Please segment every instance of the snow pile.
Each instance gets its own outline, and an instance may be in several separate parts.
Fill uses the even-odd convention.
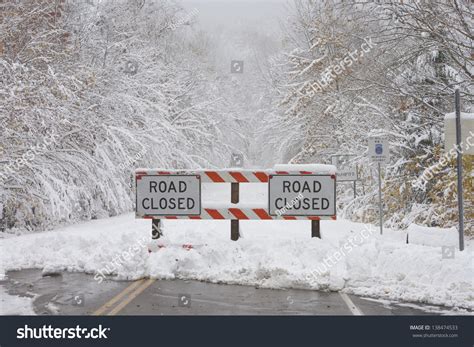
[[[144,237],[149,238],[151,228],[148,220],[135,220],[132,214],[122,216],[88,222],[55,231],[9,238],[0,240],[0,273],[15,269],[32,268],[88,272],[98,277],[98,272],[108,268],[116,279],[135,279],[148,276],[164,279],[193,279],[212,282],[251,285],[269,288],[300,288],[320,290],[343,291],[365,296],[468,308],[473,309],[472,249],[469,244],[464,252],[455,252],[454,259],[443,259],[441,247],[436,247],[405,243],[405,238],[393,237],[397,233],[388,229],[385,236],[380,236],[376,228],[343,220],[322,222],[322,239],[310,238],[310,225],[308,221],[252,221],[240,222],[243,238],[236,242],[230,241],[229,221],[169,221],[164,224],[165,237],[154,243],[153,247],[162,246],[156,252],[150,253],[140,244]],[[182,244],[192,244],[192,249],[183,248]]]
[[[37,234],[29,234],[0,240],[0,278],[5,276],[5,271],[29,268],[43,269],[44,273],[52,273],[62,271],[95,273],[104,268],[111,269],[115,266],[115,273],[127,278],[137,278],[148,275],[145,271],[148,252],[145,246],[137,252],[133,251],[135,257],[124,262],[124,252],[129,251],[130,247],[139,246],[145,236],[149,236],[145,231],[149,223],[141,220],[135,220],[133,214],[127,214],[122,216],[91,221],[59,229],[55,231],[50,231]]]
[[[415,224],[411,224],[407,230],[409,237],[409,242],[413,244],[417,244],[431,246],[440,246],[438,247],[447,246],[453,246],[457,247],[459,240],[459,235],[455,227],[449,228],[428,227],[420,226]]]

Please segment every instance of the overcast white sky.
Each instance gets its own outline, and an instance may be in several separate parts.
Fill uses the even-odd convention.
[[[284,0],[180,0],[187,11],[196,9],[198,13],[196,20],[201,24],[204,29],[213,31],[222,26],[235,29],[240,25],[242,30],[247,29],[249,25],[269,25],[277,27],[280,20],[286,17],[287,10],[286,7],[292,1]]]

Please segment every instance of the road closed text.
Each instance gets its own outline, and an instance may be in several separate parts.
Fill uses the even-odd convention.
[[[137,197],[136,206],[138,215],[146,215],[150,216],[157,215],[200,215],[200,178],[196,175],[162,175],[137,177]]]
[[[269,184],[269,211],[270,215],[306,216],[336,216],[335,205],[335,180],[334,176],[328,175],[275,175],[270,177]]]
[[[328,210],[330,206],[330,201],[326,198],[318,198],[316,197],[310,198],[305,197],[301,199],[293,199],[289,200],[288,198],[279,198],[275,199],[275,208],[278,209],[288,208],[289,203],[292,206],[288,209],[295,210],[303,210],[305,211],[312,210],[316,211],[317,210],[321,211]],[[290,202],[295,201],[292,203]]]

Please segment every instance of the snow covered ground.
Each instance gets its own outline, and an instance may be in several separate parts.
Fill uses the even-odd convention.
[[[136,220],[131,212],[117,217],[91,221],[46,232],[0,239],[0,278],[9,270],[32,268],[38,268],[48,272],[59,270],[93,273],[98,281],[110,272],[118,279],[136,279],[147,276],[170,279],[175,278],[260,286],[268,288],[301,288],[319,290],[342,291],[380,299],[399,300],[474,309],[472,241],[468,241],[465,252],[455,251],[454,258],[442,258],[442,244],[456,236],[453,230],[430,229],[411,227],[410,233],[415,243],[406,244],[406,232],[387,230],[382,237],[376,227],[343,220],[321,222],[322,239],[311,238],[310,223],[306,221],[241,221],[242,240],[231,242],[229,221],[169,221],[164,223],[165,236],[150,246],[158,250],[149,254],[147,245],[151,231],[151,221]],[[253,200],[265,198],[265,190],[250,188],[242,191],[241,199]],[[202,195],[206,199],[220,201],[229,195],[227,189],[223,195],[215,191]],[[192,244],[192,249],[183,248],[182,244]]]

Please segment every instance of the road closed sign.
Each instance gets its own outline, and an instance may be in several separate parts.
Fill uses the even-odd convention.
[[[279,216],[283,215],[290,216],[336,216],[336,179],[335,175],[271,175],[269,178],[269,214],[272,216]]]
[[[137,216],[181,216],[200,215],[201,211],[201,181],[199,175],[137,175],[136,182],[136,212]]]

